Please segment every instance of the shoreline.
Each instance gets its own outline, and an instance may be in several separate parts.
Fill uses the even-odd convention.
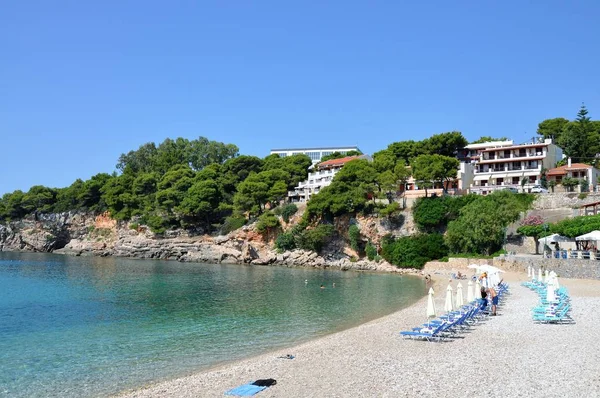
[[[448,276],[439,274],[431,274],[431,282],[427,283],[423,296],[410,305],[386,315],[380,316],[342,330],[332,331],[300,343],[294,343],[286,348],[274,348],[263,353],[245,358],[223,362],[185,375],[160,381],[150,383],[144,386],[125,390],[110,396],[115,398],[136,397],[145,397],[164,396],[171,393],[164,390],[170,384],[190,381],[190,379],[205,376],[213,377],[213,373],[220,374],[224,372],[229,373],[232,368],[251,366],[255,363],[272,363],[273,359],[285,362],[289,361],[280,357],[290,354],[297,358],[297,355],[292,353],[308,349],[317,343],[328,344],[328,340],[351,331],[365,327],[377,325],[382,322],[388,321],[406,311],[424,308],[427,298],[427,291],[431,286],[437,291],[442,291],[442,287],[448,280]],[[384,271],[370,271],[352,270],[358,272],[393,273]],[[410,276],[422,277],[418,272],[406,273]],[[172,397],[184,396],[178,392]]]
[[[459,338],[447,343],[432,343],[400,339],[399,332],[425,322],[426,297],[405,308],[391,314],[343,331],[327,335],[289,348],[270,351],[250,358],[223,364],[186,376],[152,384],[133,390],[122,391],[115,397],[222,397],[227,390],[257,379],[274,378],[278,383],[257,395],[262,397],[431,396],[464,396],[466,387],[477,396],[527,396],[562,397],[577,394],[600,393],[600,367],[595,359],[600,353],[596,343],[598,335],[594,326],[600,321],[600,313],[587,310],[600,305],[600,281],[571,279],[561,279],[562,284],[568,288],[572,296],[575,325],[541,325],[532,323],[529,311],[537,302],[537,295],[519,284],[527,278],[523,273],[508,272],[503,276],[510,285],[511,295],[499,311],[500,316],[488,319]],[[442,313],[447,277],[443,274],[432,274],[438,315]],[[539,365],[550,361],[554,364],[540,377]],[[277,358],[287,354],[296,355],[293,360]]]

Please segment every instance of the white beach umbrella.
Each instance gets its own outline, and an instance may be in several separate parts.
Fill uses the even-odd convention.
[[[538,281],[542,282],[542,272],[541,268],[538,268]]]
[[[457,286],[456,299],[456,307],[457,309],[463,306],[464,305],[463,290],[462,284],[459,282]]]
[[[448,285],[447,290],[445,305],[444,309],[448,312],[450,312],[454,310],[453,305],[453,290],[451,285]]]
[[[467,288],[467,302],[470,303],[474,300],[473,291],[473,282],[470,280],[469,280]]]
[[[544,282],[547,283],[548,283],[549,279],[549,271],[546,269],[544,273]]]
[[[434,318],[438,315],[436,315],[436,311],[435,304],[433,296],[434,296],[434,292],[433,288],[430,288],[428,293],[427,312],[428,323],[430,318]]]
[[[547,288],[547,290],[546,295],[547,293],[546,299],[547,301],[552,303],[556,301],[555,288],[554,284],[552,283],[548,283]]]
[[[477,280],[475,286],[475,298],[477,299],[481,299],[481,286],[479,280]]]
[[[531,266],[528,266],[527,271],[527,275],[529,279],[531,276]]]

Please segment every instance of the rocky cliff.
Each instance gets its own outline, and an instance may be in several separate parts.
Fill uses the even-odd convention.
[[[257,265],[279,265],[293,267],[331,267],[346,270],[372,270],[390,272],[406,272],[384,261],[378,263],[365,260],[356,260],[356,254],[346,246],[344,239],[332,239],[321,255],[310,251],[296,250],[279,253],[274,250],[272,241],[267,243],[251,224],[224,236],[193,236],[182,230],[169,231],[162,236],[158,236],[145,227],[114,220],[107,214],[96,215],[73,213],[34,215],[20,221],[0,226],[0,251],[21,251],[50,252],[78,256],[112,256],[148,259],[159,259],[207,263],[231,263]],[[337,220],[336,229],[343,235],[351,222],[359,223],[364,239],[377,243],[384,234],[391,233],[396,235],[410,234],[414,228],[409,212],[394,221],[367,218],[351,219],[347,217]]]

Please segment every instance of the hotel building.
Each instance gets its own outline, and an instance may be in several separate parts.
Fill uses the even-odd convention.
[[[526,179],[525,189],[540,183],[542,168],[550,169],[554,168],[557,162],[563,158],[562,149],[555,145],[550,138],[525,144],[516,145],[511,141],[498,141],[467,145],[464,149],[468,150],[467,157],[474,168],[473,180],[470,186],[470,191],[484,195],[500,189],[516,188],[521,189],[521,180]]]

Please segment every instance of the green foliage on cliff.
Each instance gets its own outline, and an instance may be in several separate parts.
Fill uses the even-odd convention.
[[[382,257],[392,264],[402,268],[422,268],[428,261],[445,257],[448,253],[448,249],[445,245],[443,235],[434,233],[432,234],[421,234],[405,237],[401,237],[396,239],[390,236],[385,237],[382,241],[382,249],[381,253]]]
[[[235,145],[220,143],[201,137],[196,140],[168,139],[158,145],[149,143],[120,156],[117,167],[121,174],[99,174],[86,181],[76,180],[70,187],[57,189],[34,185],[28,192],[17,191],[4,195],[0,200],[0,221],[16,220],[32,213],[46,213],[72,211],[110,212],[111,216],[118,220],[129,220],[138,216],[139,222],[149,226],[153,232],[162,233],[168,229],[181,227],[202,232],[209,233],[219,226],[221,231],[237,228],[245,223],[246,217],[240,220],[241,213],[251,217],[263,213],[266,205],[277,206],[287,195],[287,191],[306,178],[311,161],[306,155],[296,155],[285,158],[271,155],[263,159],[252,156],[237,156],[238,150]],[[285,213],[286,218],[293,214],[290,208]]]
[[[466,205],[481,197],[477,195],[472,194],[463,196],[443,196],[422,198],[418,198],[413,206],[413,216],[416,224],[421,232],[432,232],[444,230],[449,222],[458,218],[461,209]]]
[[[489,255],[501,249],[503,244],[507,225],[517,220],[522,212],[529,208],[533,200],[533,195],[517,194],[506,191],[499,191],[490,195],[478,197],[463,207],[457,219],[449,222],[444,241],[452,253],[475,253]]]
[[[351,248],[355,251],[360,254],[361,250],[361,235],[359,227],[355,224],[349,226],[348,232],[348,236]]]

